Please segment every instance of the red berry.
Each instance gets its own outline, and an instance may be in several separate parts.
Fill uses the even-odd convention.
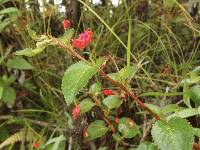
[[[72,43],[73,47],[80,48],[78,49],[83,49],[87,47],[89,44],[90,42],[91,44],[93,32],[89,30],[87,30],[83,33],[81,33],[77,39],[72,39]]]
[[[40,143],[38,142],[34,142],[36,143],[33,143],[32,147],[33,145],[33,148],[39,148],[40,147]]]
[[[73,107],[72,113],[72,117],[75,121],[77,119],[80,114],[80,110],[81,112],[80,107],[78,104],[74,109]]]
[[[106,89],[108,90],[103,90],[102,93],[107,96],[111,95],[115,95],[115,94],[112,90]]]
[[[65,30],[69,28],[70,28],[71,22],[70,21],[65,19],[64,21],[63,19],[63,26]]]

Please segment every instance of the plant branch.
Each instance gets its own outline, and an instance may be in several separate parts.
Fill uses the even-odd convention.
[[[122,90],[126,92],[127,94],[128,95],[143,109],[147,111],[158,120],[160,120],[160,116],[155,113],[140,100],[134,92],[128,90],[125,86],[118,82],[117,82],[111,78],[101,69],[99,71],[100,75],[114,85],[118,87]],[[54,44],[61,48],[62,48],[66,51],[71,53],[72,55],[80,60],[88,62],[88,61],[75,51],[71,46],[64,44],[57,39],[53,37],[50,38],[53,40]],[[106,59],[105,63],[107,61]],[[104,66],[106,65],[104,64],[103,64]]]

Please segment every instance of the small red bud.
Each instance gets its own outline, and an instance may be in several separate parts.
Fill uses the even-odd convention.
[[[111,95],[115,95],[115,94],[112,90],[106,89],[108,90],[103,90],[102,93],[107,96]]]
[[[78,104],[74,109],[73,107],[72,113],[72,117],[75,121],[77,119],[80,114],[80,110],[81,112],[80,107]]]
[[[116,116],[114,121],[115,121],[116,124],[120,123],[119,122],[119,118]]]
[[[38,142],[34,142],[36,143],[33,143],[32,147],[33,145],[33,148],[39,148],[40,147],[40,143]]]
[[[65,30],[69,28],[70,28],[71,22],[70,21],[65,19],[64,21],[63,19],[63,26]]]

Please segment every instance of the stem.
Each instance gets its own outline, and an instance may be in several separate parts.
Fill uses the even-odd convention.
[[[117,82],[108,76],[102,69],[102,67],[99,71],[100,75],[114,85],[118,87],[122,90],[126,92],[127,94],[128,95],[143,109],[147,111],[158,120],[160,120],[160,116],[155,113],[140,100],[134,92],[128,90],[125,86],[118,82]],[[56,45],[64,49],[68,52],[69,52],[74,56],[80,60],[88,62],[88,61],[75,51],[71,46],[67,45],[65,45],[55,38],[53,36],[52,39],[55,45]],[[104,64],[103,64],[104,66],[106,65]]]

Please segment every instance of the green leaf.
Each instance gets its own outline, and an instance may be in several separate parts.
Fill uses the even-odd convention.
[[[100,120],[95,120],[97,121],[92,122],[89,126],[87,130],[88,134],[88,139],[91,140],[101,137],[106,134],[106,133],[108,130],[108,129],[105,125],[104,121]]]
[[[114,73],[108,74],[113,80],[121,82],[127,80],[129,80],[133,75],[134,77],[134,74],[138,71],[138,67],[136,66],[127,66],[123,68],[117,73]]]
[[[126,138],[132,138],[138,134],[139,132],[140,134],[140,132],[136,124],[129,118],[123,117],[125,118],[122,118],[119,120],[118,129],[122,134],[123,137]]]
[[[196,137],[200,138],[200,129],[198,128],[193,128],[195,136],[198,136]]]
[[[9,14],[13,13],[17,13],[18,15],[19,11],[17,8],[13,7],[8,7],[10,8],[6,8],[0,11],[0,15]]]
[[[45,46],[40,46],[38,47],[34,48],[36,49],[28,48],[27,48],[23,50],[16,51],[14,54],[16,55],[23,56],[21,55],[31,57],[36,55],[42,52],[45,48]]]
[[[194,134],[193,129],[190,125],[185,119],[177,118],[172,118],[168,123],[164,121],[160,120],[159,120],[153,125],[151,133],[154,141],[158,146],[159,149],[164,150],[192,150],[192,145],[194,141]]]
[[[120,106],[122,103],[123,102],[119,97],[115,96],[109,96],[107,97],[103,100],[103,104],[109,108],[110,109],[112,109]]]
[[[28,62],[24,59],[19,57],[14,57],[16,58],[10,59],[8,60],[6,64],[7,67],[17,69],[23,69],[21,70],[25,69],[23,70],[28,69],[34,69],[34,67]]]
[[[160,107],[156,105],[152,104],[145,103],[145,105],[149,108],[155,113],[159,115],[162,115],[162,112]]]
[[[36,32],[33,30],[28,26],[27,25],[27,30],[30,37],[34,40],[38,39]]]
[[[60,41],[64,43],[68,42],[69,43],[74,34],[74,29],[68,29],[70,30],[66,30],[64,34],[59,38]]]
[[[89,93],[97,95],[95,94],[98,94],[101,90],[101,84],[99,83],[95,83],[91,85],[89,91]]]
[[[183,99],[185,104],[189,107],[191,107],[190,103],[190,99],[189,86],[190,83],[188,82],[191,80],[184,79],[183,82]]]
[[[136,150],[158,150],[157,146],[153,143],[147,142],[143,142],[145,143],[141,143]]]
[[[162,113],[165,114],[172,113],[176,111],[179,111],[183,109],[183,107],[181,107],[175,104],[169,104],[165,106],[162,108]]]
[[[8,107],[12,107],[12,106],[14,103],[16,98],[16,94],[14,89],[11,87],[6,87],[8,88],[4,88],[2,99],[4,103],[5,102],[6,103]]]
[[[173,8],[176,3],[175,0],[164,0],[164,3],[165,7],[169,8],[169,9]]]
[[[1,99],[3,95],[3,91],[4,89],[2,85],[0,85],[0,99]]]
[[[93,103],[91,99],[87,98],[82,101],[81,102],[79,105],[80,106],[81,114],[85,113],[86,112],[90,111],[95,104]]]
[[[75,97],[82,88],[86,86],[87,83],[92,77],[96,72],[97,71],[96,67],[92,66],[85,62],[81,61],[70,66],[66,71],[63,77],[62,82],[62,91],[64,95],[65,99],[66,102],[68,106],[74,101]]]
[[[192,101],[198,106],[200,106],[200,86],[198,85],[194,86],[190,89],[190,96]]]
[[[199,113],[199,112],[198,108],[188,108],[183,110],[173,113],[175,114],[171,114],[171,115],[167,117],[167,120],[171,120],[170,119],[175,117],[186,118],[200,114]]]
[[[58,137],[52,138],[48,140],[44,147],[46,147],[51,144],[53,144],[52,150],[60,150],[61,149],[60,145],[64,140],[65,142],[65,137],[62,135],[61,135]]]
[[[118,142],[120,142],[123,138],[118,132],[113,134],[112,135],[114,140]]]

